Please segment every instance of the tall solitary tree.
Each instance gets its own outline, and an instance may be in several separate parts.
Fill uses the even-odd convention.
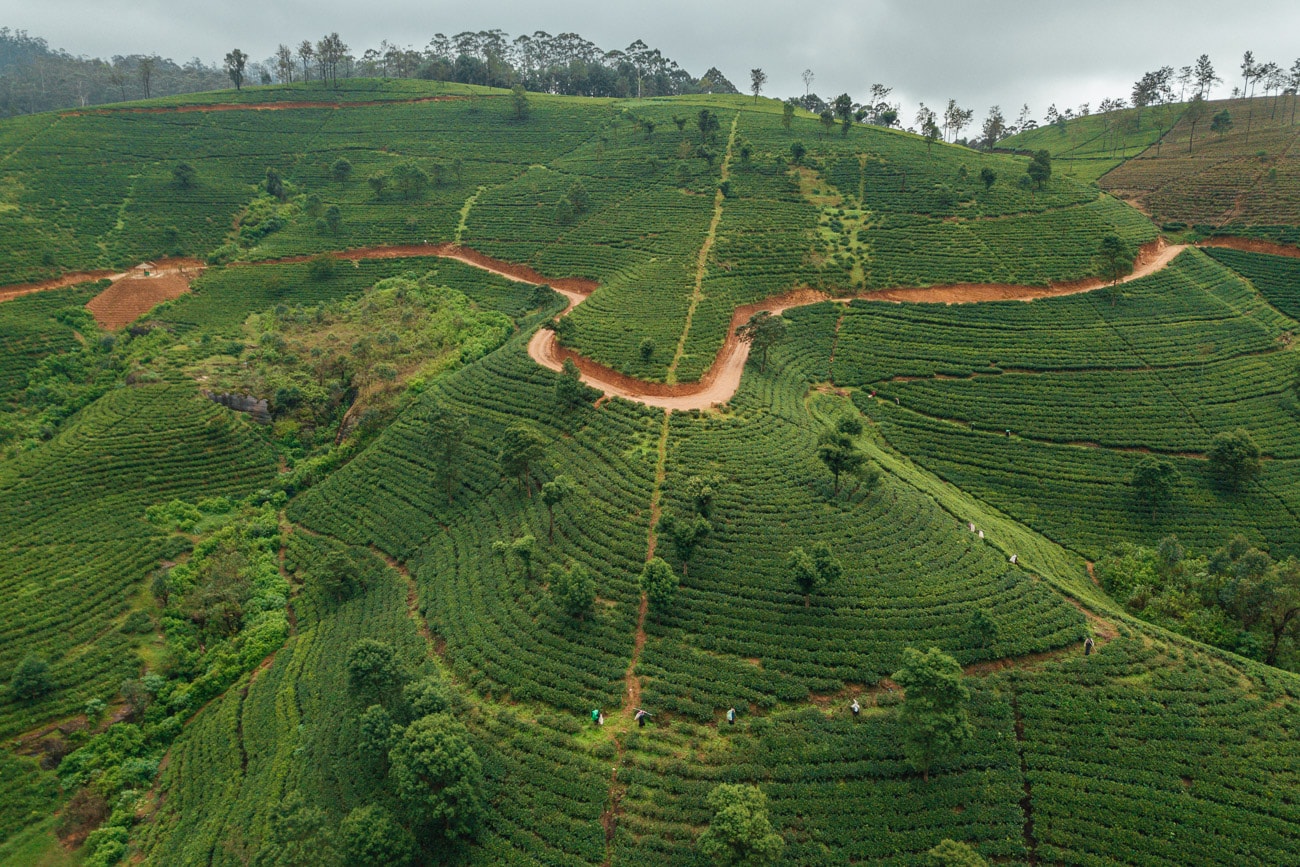
[[[546,573],[549,586],[549,591],[559,608],[569,616],[578,619],[585,619],[586,614],[590,612],[596,597],[596,585],[590,571],[580,563],[570,563],[566,568],[552,563]]]
[[[498,453],[498,460],[504,474],[516,478],[521,489],[531,496],[533,479],[533,469],[544,453],[545,439],[535,428],[525,422],[519,422],[506,427]]]
[[[1192,153],[1195,129],[1197,125],[1204,117],[1208,111],[1205,99],[1197,92],[1189,102],[1184,112],[1184,120],[1190,124],[1188,154]]]
[[[1134,252],[1121,238],[1114,234],[1108,234],[1102,240],[1097,253],[1097,266],[1099,275],[1114,287],[1122,278],[1134,271]],[[1115,297],[1112,292],[1112,305]]]
[[[667,610],[675,596],[678,585],[677,578],[667,562],[656,556],[647,561],[640,575],[639,584],[649,604],[656,611]]]
[[[1137,502],[1140,507],[1149,509],[1152,522],[1156,519],[1158,510],[1166,506],[1172,501],[1174,486],[1179,476],[1178,471],[1172,463],[1164,459],[1149,455],[1140,460],[1133,472],[1131,480]]]
[[[1208,455],[1211,470],[1222,487],[1237,491],[1259,474],[1261,451],[1245,428],[1232,431],[1224,431],[1214,436]]]
[[[832,104],[833,111],[840,121],[841,125],[842,134],[847,135],[853,119],[853,101],[850,95],[846,93],[843,93],[836,97]]]
[[[226,54],[224,60],[224,69],[238,90],[242,89],[248,56],[239,49],[235,48]]]
[[[866,455],[857,447],[854,437],[862,431],[859,421],[855,433],[853,424],[857,419],[847,418],[840,421],[835,428],[825,431],[819,439],[818,456],[834,476],[834,492],[838,494],[842,475],[857,472],[866,462]]]
[[[516,83],[511,89],[511,99],[515,121],[522,121],[526,119],[530,111],[530,105],[528,97],[524,87],[520,84]]]
[[[782,124],[786,131],[790,131],[792,122],[794,116],[795,106],[794,102],[790,101],[786,101],[783,105]]]
[[[764,86],[767,81],[768,77],[764,70],[760,68],[751,69],[751,90],[754,96],[754,101],[756,102],[761,93]]]
[[[465,438],[468,432],[468,421],[464,415],[444,404],[434,405],[427,418],[427,442],[434,467],[444,486],[448,504],[452,503],[453,495],[463,463],[461,459]]]
[[[151,84],[156,62],[155,57],[144,57],[139,60],[137,70],[146,99],[150,98],[151,94]]]
[[[990,151],[998,141],[1006,134],[1006,120],[998,105],[994,105],[990,108],[987,116],[983,124],[982,131],[985,149]]]
[[[1211,91],[1215,84],[1222,84],[1222,79],[1218,77],[1208,54],[1201,54],[1195,65],[1195,78],[1199,95],[1204,99],[1209,99]]]
[[[805,86],[805,97],[809,96],[811,85],[815,78],[815,76],[811,69],[807,68],[801,73],[801,77]]]
[[[708,519],[701,515],[687,517],[666,512],[660,519],[658,526],[659,532],[670,540],[683,566],[683,575],[688,574],[689,563],[697,547],[712,532],[712,526]]]
[[[566,475],[557,475],[554,479],[543,484],[541,488],[541,497],[548,510],[548,541],[553,541],[554,521],[554,508],[565,500],[577,488],[572,478]]]
[[[905,698],[898,716],[903,730],[904,750],[909,760],[928,783],[928,773],[934,763],[957,751],[973,734],[968,713],[969,691],[962,681],[963,673],[956,660],[935,647],[924,653],[914,648],[905,648],[903,655],[902,666],[891,678],[905,689]]]
[[[783,341],[787,335],[785,321],[781,316],[765,311],[758,311],[744,324],[736,328],[736,337],[741,341],[747,343],[761,354],[760,372],[764,373],[769,349]]]
[[[1026,171],[1036,189],[1042,189],[1052,175],[1051,156],[1048,150],[1043,149],[1035,152]]]

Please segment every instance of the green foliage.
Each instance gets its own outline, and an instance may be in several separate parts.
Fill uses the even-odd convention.
[[[515,423],[506,428],[497,457],[502,473],[506,476],[516,478],[521,489],[531,495],[533,479],[533,472],[545,453],[546,442],[541,433],[534,427],[525,423]]]
[[[712,812],[708,828],[701,834],[696,846],[699,853],[716,865],[770,865],[778,862],[785,847],[785,840],[772,827],[768,814],[766,797],[758,787],[738,784],[720,784],[711,791],[705,803]]]
[[[801,548],[795,548],[790,554],[787,563],[787,568],[793,581],[800,591],[806,595],[810,594],[821,586],[821,577],[812,558]]]
[[[1151,520],[1155,520],[1158,509],[1166,507],[1172,502],[1175,485],[1180,477],[1175,466],[1169,461],[1152,456],[1147,456],[1142,459],[1134,469],[1131,482],[1138,505],[1150,511]]]
[[[177,187],[184,190],[194,188],[197,184],[198,177],[197,172],[193,166],[188,163],[182,162],[176,165],[172,171],[173,181]]]
[[[300,792],[294,790],[271,811],[267,839],[252,861],[259,867],[306,867],[311,864],[328,863],[335,855],[334,831],[327,814],[320,808],[309,804]]]
[[[585,403],[592,401],[600,393],[581,382],[581,373],[572,359],[565,358],[561,371],[556,381],[555,390],[557,400],[564,410],[570,411]]]
[[[403,671],[392,645],[372,639],[364,639],[352,645],[347,654],[348,690],[362,706],[378,704],[388,708],[394,707],[409,676]]]
[[[1229,490],[1239,490],[1260,474],[1260,450],[1247,430],[1241,428],[1231,431],[1222,431],[1214,436],[1207,454],[1212,471],[1220,485]]]
[[[353,169],[352,163],[345,158],[341,157],[331,165],[330,171],[332,179],[341,184],[345,183],[350,179]]]
[[[767,311],[759,311],[751,316],[748,321],[736,329],[737,338],[759,352],[761,357],[760,372],[765,372],[769,350],[784,340],[786,336],[785,322],[782,318]]]
[[[566,568],[554,563],[548,567],[546,575],[551,595],[560,609],[571,618],[583,619],[590,612],[596,597],[596,585],[591,573],[581,564],[570,563]]]
[[[1120,279],[1133,272],[1135,252],[1119,236],[1111,234],[1104,237],[1101,242],[1097,256],[1099,276],[1112,284],[1118,283]]]
[[[407,728],[390,752],[391,774],[397,794],[412,826],[420,827],[422,839],[454,841],[475,836],[484,813],[481,791],[483,772],[479,758],[471,746],[464,727],[447,713],[436,713],[418,719]]]
[[[968,715],[969,691],[962,681],[962,670],[955,660],[937,648],[923,652],[908,647],[904,652],[901,667],[891,678],[905,690],[905,698],[899,712],[899,721],[904,731],[904,749],[910,762],[928,780],[930,770],[936,762],[944,760],[958,752],[973,734]]]
[[[1033,183],[1036,189],[1042,189],[1051,177],[1052,171],[1050,152],[1044,149],[1035,152],[1026,170],[1027,175]]]
[[[965,843],[945,839],[927,852],[929,867],[987,867],[988,862],[977,853],[972,847]]]
[[[511,89],[511,99],[515,120],[520,121],[525,120],[530,111],[530,105],[528,97],[524,88],[519,84],[515,84]]]
[[[9,685],[12,696],[19,701],[32,702],[42,697],[54,688],[48,661],[40,655],[28,654],[14,669],[10,678]]]
[[[690,561],[700,543],[712,532],[712,526],[707,518],[700,514],[685,516],[665,511],[658,524],[658,532],[672,542],[675,551],[683,566],[683,575],[687,572]]]
[[[650,605],[656,611],[666,611],[672,604],[678,590],[678,580],[669,564],[660,557],[652,557],[645,565],[640,574],[640,586]]]
[[[379,864],[405,867],[414,861],[417,851],[414,838],[408,830],[397,822],[387,810],[377,804],[354,808],[343,820],[338,829],[339,850],[348,864]]]

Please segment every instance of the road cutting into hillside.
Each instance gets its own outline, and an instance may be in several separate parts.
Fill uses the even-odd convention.
[[[741,383],[750,345],[737,339],[734,331],[759,310],[779,314],[793,308],[829,301],[845,303],[855,300],[878,302],[959,304],[1004,301],[1026,302],[1094,291],[1108,284],[1096,278],[1034,287],[993,284],[959,284],[921,288],[880,289],[842,297],[804,288],[735,309],[723,345],[713,363],[698,382],[669,384],[638,380],[560,345],[554,331],[543,327],[532,336],[527,349],[530,357],[540,365],[559,372],[566,360],[573,360],[586,384],[609,395],[669,410],[704,409],[729,402]],[[550,286],[565,297],[568,303],[559,316],[565,316],[599,288],[596,281],[580,278],[548,278],[529,266],[503,261],[453,243],[377,246],[324,254],[343,261],[423,257],[451,259],[515,282]],[[1143,247],[1132,273],[1122,283],[1148,276],[1168,266],[1189,245],[1168,245],[1161,241]],[[55,280],[22,286],[0,287],[0,301],[25,294],[58,288],[108,276],[119,282],[131,281],[131,275],[108,272],[81,272]],[[190,260],[158,263],[158,271],[180,270],[188,283],[202,265]],[[233,263],[231,267],[256,267],[261,264],[304,262],[316,257],[304,255],[264,261]],[[100,321],[106,327],[122,327],[125,311],[115,311],[118,315]],[[138,310],[130,321],[148,311]]]
[[[780,314],[790,309],[827,301],[847,303],[853,300],[900,303],[932,303],[957,304],[1002,301],[1029,301],[1094,291],[1107,285],[1104,280],[1092,279],[1035,287],[992,284],[962,284],[946,286],[878,290],[847,297],[833,297],[817,290],[803,289],[738,308],[732,316],[724,344],[714,362],[698,383],[668,384],[638,380],[585,357],[559,344],[555,332],[545,328],[538,331],[529,342],[528,353],[539,365],[559,371],[565,360],[573,360],[585,383],[606,393],[651,406],[673,410],[704,409],[729,402],[739,387],[749,353],[749,344],[736,339],[735,330],[757,311]],[[1168,266],[1187,246],[1158,243],[1144,247],[1133,272],[1119,282],[1127,282],[1148,276]],[[561,315],[567,315],[583,298],[567,293],[570,303]]]

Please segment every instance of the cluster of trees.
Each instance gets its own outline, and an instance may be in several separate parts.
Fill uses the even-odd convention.
[[[131,99],[213,90],[226,86],[227,74],[221,67],[208,65],[196,57],[182,64],[156,55],[114,56],[110,59],[78,57],[61,50],[52,50],[44,39],[30,36],[24,31],[0,26],[0,117],[27,114],[63,108],[75,108]]]
[[[1213,438],[1207,457],[1212,476],[1221,490],[1230,494],[1242,491],[1261,471],[1261,450],[1245,428],[1217,433]],[[1167,508],[1173,503],[1180,475],[1173,463],[1162,457],[1148,455],[1137,464],[1130,478],[1135,503],[1141,512],[1150,514],[1151,520],[1156,520],[1159,512]]]
[[[370,638],[354,643],[347,654],[347,689],[357,730],[354,747],[359,768],[372,782],[373,801],[354,808],[341,822],[333,823],[324,810],[308,803],[299,792],[289,793],[270,818],[268,834],[253,863],[266,864],[342,863],[407,865],[424,859],[426,852],[442,851],[475,837],[484,814],[482,765],[460,720],[450,691],[436,676],[417,679],[401,665],[391,645]]]
[[[324,78],[336,80],[341,68],[344,76],[411,78],[449,81],[507,88],[518,85],[530,91],[570,95],[617,97],[659,96],[701,92],[736,93],[736,88],[714,67],[697,80],[675,62],[639,39],[623,50],[605,50],[575,33],[550,34],[542,31],[512,37],[500,29],[464,32],[452,36],[436,33],[422,49],[384,41],[356,56],[333,34],[323,43],[280,44],[275,55],[260,65],[261,70],[283,83]]]
[[[1138,616],[1207,643],[1274,665],[1300,671],[1300,561],[1293,557],[1277,561],[1239,535],[1207,557],[1190,557],[1175,536],[1168,536],[1153,549],[1123,542],[1096,563],[1095,572],[1104,589]]]

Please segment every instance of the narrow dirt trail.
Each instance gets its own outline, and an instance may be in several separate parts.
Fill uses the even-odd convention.
[[[717,231],[720,225],[725,197],[720,186],[715,192],[713,214],[697,258],[694,289],[681,334],[674,355],[667,372],[667,379],[670,384],[676,384],[676,371],[684,354],[694,315],[703,296],[702,287],[707,268],[708,258],[716,239]],[[726,151],[720,167],[720,184],[728,180],[730,165],[740,116],[738,112],[731,126]]]

